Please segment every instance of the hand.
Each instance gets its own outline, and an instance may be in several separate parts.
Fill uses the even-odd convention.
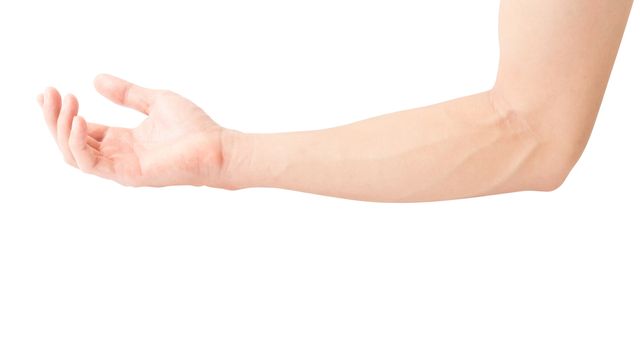
[[[212,120],[204,111],[188,100],[173,92],[143,88],[109,75],[99,75],[94,82],[97,91],[115,103],[132,108],[149,116],[135,129],[112,127],[86,122],[83,117],[78,116],[78,100],[71,94],[62,99],[56,89],[49,88],[37,98],[46,121],[67,163],[85,172],[100,176],[130,186],[207,185],[217,187],[224,187],[222,176],[223,155],[221,146],[224,129]]]

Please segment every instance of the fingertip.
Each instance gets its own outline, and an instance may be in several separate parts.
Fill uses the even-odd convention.
[[[101,73],[97,74],[95,78],[96,80],[101,79],[113,77],[113,75],[106,73]]]
[[[50,87],[46,87],[45,90],[44,95],[47,96],[56,96],[60,97],[60,95],[57,89],[53,87],[49,86]]]
[[[66,96],[65,94],[65,99],[67,102],[68,103],[74,106],[74,107],[77,106],[78,102],[78,101],[75,95],[71,94],[67,94]]]
[[[112,98],[113,93],[117,88],[117,80],[115,80],[113,76],[106,74],[100,74],[95,77],[94,82],[94,86],[97,91],[104,96],[110,99]]]
[[[54,110],[54,114],[60,113],[59,112],[59,110],[62,99],[57,89],[56,89],[52,87],[47,87],[44,92],[43,95],[43,102],[45,106],[47,106],[53,110]]]
[[[118,79],[114,76],[109,74],[103,73],[99,73],[94,79],[94,86],[98,89],[105,86],[105,85],[109,84],[109,82],[115,80],[113,79]]]
[[[56,130],[57,121],[61,110],[61,100],[60,96],[58,92],[55,88],[51,87],[47,87],[43,93],[43,103],[42,107],[45,120],[52,134],[55,139],[57,137]]]
[[[97,75],[96,75],[94,79],[94,85],[96,85],[96,86],[102,81],[107,78],[107,74],[102,73]]]
[[[86,122],[83,118],[79,116],[75,116],[72,121],[71,132],[71,136],[70,138],[75,145],[79,145],[83,144],[86,137],[86,131],[87,129]]]

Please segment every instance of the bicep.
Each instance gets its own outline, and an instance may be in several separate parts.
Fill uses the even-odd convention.
[[[628,0],[502,0],[500,12],[500,65],[495,90],[497,108],[523,115],[535,130],[544,138],[566,137],[568,133],[574,138],[573,143],[582,143],[582,149],[590,133],[603,97],[633,1]]]

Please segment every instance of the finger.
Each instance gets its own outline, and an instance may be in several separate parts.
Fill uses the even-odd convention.
[[[78,166],[82,171],[89,172],[94,166],[97,161],[97,155],[87,146],[87,130],[86,123],[82,117],[75,117],[73,120],[68,143],[73,156],[76,161]]]
[[[44,95],[42,94],[38,94],[37,99],[37,101],[40,107],[42,108],[44,103]]]
[[[102,73],[95,78],[94,83],[96,90],[101,94],[113,102],[139,111],[146,114],[149,114],[149,110],[154,101],[156,90],[141,87],[116,77]]]
[[[112,162],[106,158],[101,156],[96,150],[88,145],[87,141],[89,136],[88,135],[87,122],[81,117],[79,116],[73,119],[69,143],[69,147],[78,166],[78,168],[85,172],[108,178],[112,178],[113,171]]]
[[[103,140],[109,129],[109,127],[101,124],[91,123],[87,123],[88,129],[88,135],[92,138],[99,142]]]
[[[61,99],[60,95],[56,89],[50,87],[45,90],[43,94],[43,115],[53,137],[57,139],[57,119],[59,115],[61,106]]]
[[[100,142],[96,140],[92,137],[89,135],[88,134],[87,141],[88,146],[89,146],[97,151],[99,151],[101,146],[100,147]]]
[[[69,139],[71,128],[73,118],[78,114],[78,102],[74,95],[66,95],[63,101],[57,124],[57,143],[64,156],[66,162],[73,166],[77,166],[74,158],[69,148]]]

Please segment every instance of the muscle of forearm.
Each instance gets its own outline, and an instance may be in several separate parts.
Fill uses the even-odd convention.
[[[584,148],[596,117],[630,9],[631,1],[588,0],[548,1],[508,0],[502,2],[500,20],[501,62],[497,81],[493,90],[436,105],[393,113],[348,125],[324,130],[276,134],[250,134],[228,133],[229,170],[231,187],[237,188],[257,186],[276,187],[347,198],[376,201],[428,201],[468,197],[524,190],[550,190],[562,183]]]
[[[536,152],[537,142],[525,124],[513,118],[502,118],[492,107],[488,92],[437,105],[394,113],[332,129],[296,133],[243,135],[235,140],[246,156],[233,159],[234,163],[230,165],[236,174],[248,174],[239,178],[238,187],[261,186],[276,187],[354,199],[377,201],[424,201],[454,198],[509,191],[524,185],[523,171],[531,154]]]

